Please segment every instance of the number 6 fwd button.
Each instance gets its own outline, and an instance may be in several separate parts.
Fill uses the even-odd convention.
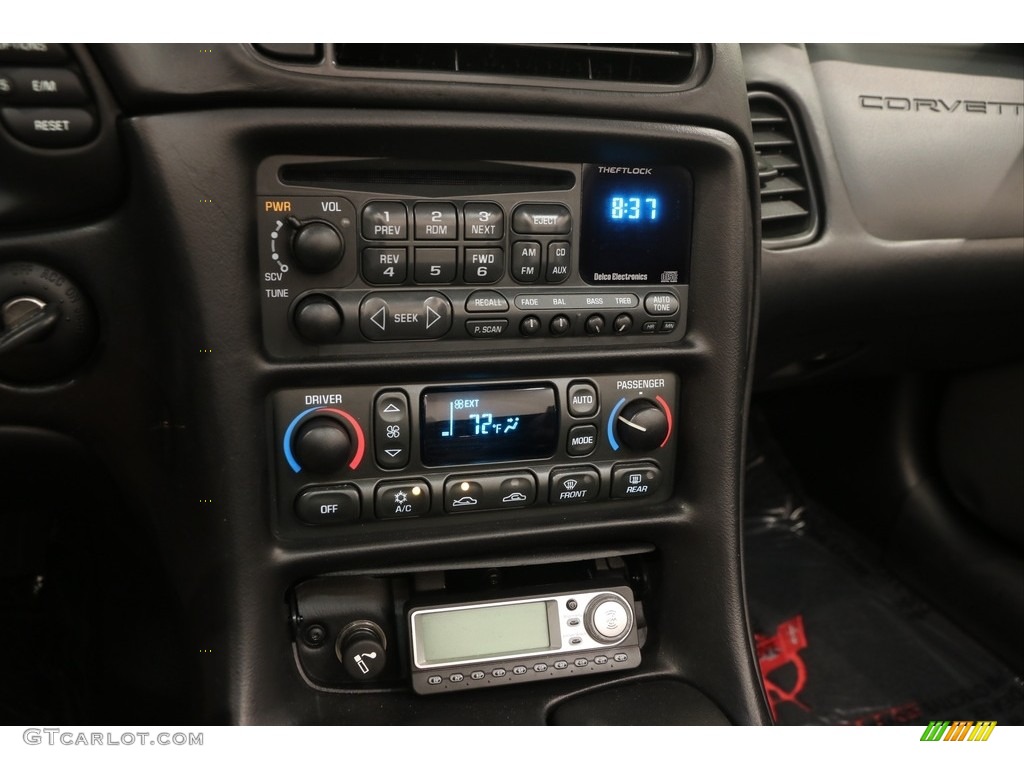
[[[427,292],[377,292],[367,295],[360,306],[359,318],[360,330],[365,337],[372,341],[418,340],[440,338],[450,330],[452,323],[452,310],[450,302],[442,294]]]

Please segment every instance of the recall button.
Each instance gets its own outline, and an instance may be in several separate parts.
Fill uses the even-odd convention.
[[[599,487],[599,475],[595,469],[588,467],[564,467],[552,470],[550,478],[550,502],[554,504],[576,504],[590,502],[596,498]]]
[[[95,120],[90,113],[82,109],[66,108],[17,108],[9,107],[2,110],[2,119],[10,133],[23,142],[30,145],[43,148],[64,148],[82,145],[91,138],[95,130]]]
[[[423,292],[379,292],[368,294],[360,306],[359,320],[361,333],[371,341],[385,341],[431,339],[442,337],[450,330],[452,323],[452,308],[447,298],[440,294]]]
[[[354,485],[344,484],[345,485],[316,487],[305,490],[297,498],[295,504],[295,513],[299,520],[308,525],[327,525],[357,521],[360,513],[360,499],[358,491]]]
[[[466,301],[466,311],[471,313],[492,312],[503,312],[509,310],[509,304],[506,298],[502,294],[495,291],[485,290],[473,292]]]
[[[679,310],[679,302],[675,295],[670,293],[648,293],[644,300],[644,307],[648,314],[657,316],[670,315],[676,314]]]

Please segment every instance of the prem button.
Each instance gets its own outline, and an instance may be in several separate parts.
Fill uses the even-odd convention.
[[[91,138],[95,130],[95,120],[90,113],[82,109],[66,108],[15,108],[11,107],[2,109],[2,120],[11,134],[23,142],[32,146],[43,148],[64,148],[82,145]]]

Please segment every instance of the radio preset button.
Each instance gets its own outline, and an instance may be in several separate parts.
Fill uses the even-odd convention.
[[[540,243],[533,241],[515,241],[512,246],[511,267],[512,277],[519,282],[530,283],[535,282],[540,278],[541,248]]]
[[[645,464],[623,465],[614,466],[612,472],[611,494],[613,498],[627,499],[644,498],[656,493],[661,484],[662,472],[657,465],[650,463]]]
[[[466,247],[464,251],[464,280],[468,283],[494,283],[504,274],[504,251],[500,248],[484,248]]]
[[[361,225],[363,237],[368,240],[404,240],[408,237],[407,211],[403,203],[390,201],[379,201],[369,203],[363,208]]]
[[[449,677],[449,681],[452,683],[460,683],[465,679],[463,673],[452,673]]]
[[[519,234],[568,234],[571,230],[572,219],[569,211],[565,206],[558,204],[520,204],[513,213],[512,222],[512,229]]]
[[[574,504],[590,502],[596,498],[600,484],[598,472],[590,467],[579,468],[578,467],[553,469],[550,476],[550,490],[549,501],[554,504]]]
[[[479,670],[473,671],[470,675],[471,679],[476,681],[484,679],[486,676],[485,672]]]
[[[368,282],[378,284],[401,284],[406,279],[408,263],[407,249],[403,247],[398,248],[364,248],[362,262],[364,279]]]
[[[577,667],[584,667],[588,666],[589,662],[587,658],[582,657],[574,660],[574,665]]]
[[[541,673],[545,672],[548,668],[547,663],[539,662],[534,664],[532,668],[534,672]]]
[[[429,685],[439,685],[442,683],[443,679],[440,675],[432,675],[428,677],[427,681]]]
[[[466,311],[472,313],[480,313],[485,312],[489,313],[506,311],[510,308],[508,302],[504,295],[495,291],[487,290],[474,291],[466,301]]]
[[[464,205],[465,228],[465,239],[470,240],[497,240],[502,238],[504,234],[504,215],[502,209],[497,205],[489,203],[468,203]]]
[[[608,663],[609,657],[605,655],[599,655],[594,658],[594,664],[599,665],[603,665]]]
[[[388,293],[372,293],[367,295],[360,306],[360,329],[364,336],[372,341],[414,340],[439,338],[450,330],[452,322],[452,308],[447,298],[440,294],[420,292],[392,292]]]
[[[506,676],[507,672],[504,668],[495,668],[491,670],[491,675],[495,678],[502,678]]]
[[[568,406],[570,414],[575,417],[589,417],[594,415],[598,412],[599,402],[597,392],[594,386],[588,383],[577,382],[570,385],[568,389]]]
[[[522,675],[526,674],[528,670],[526,666],[522,665],[518,665],[512,668],[512,673],[515,675]]]
[[[650,293],[645,296],[644,303],[644,307],[648,314],[658,316],[676,314],[679,310],[679,302],[675,295],[670,293]]]
[[[375,516],[381,519],[422,516],[429,512],[430,506],[430,492],[429,485],[423,480],[411,480],[410,481],[389,483],[382,484],[377,487],[375,499]]]
[[[324,486],[309,488],[301,492],[295,502],[295,513],[299,520],[308,525],[328,525],[355,521],[359,519],[360,509],[360,499],[357,487],[349,484],[334,486]]]
[[[553,665],[556,670],[564,670],[568,668],[569,664],[566,660],[559,660],[555,661]]]
[[[620,663],[628,661],[629,657],[627,653],[621,652],[617,653],[613,656],[613,660]]]
[[[457,240],[457,215],[455,206],[450,203],[417,203],[414,207],[415,233],[416,239],[448,240]]]
[[[456,263],[457,257],[455,248],[415,248],[414,278],[417,283],[449,283],[455,280],[457,269]]]

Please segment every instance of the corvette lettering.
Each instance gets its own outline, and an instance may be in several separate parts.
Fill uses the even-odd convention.
[[[858,95],[860,107],[866,109],[905,112],[923,112],[952,114],[958,112],[980,114],[1013,115],[1024,115],[1024,102],[991,101],[893,96],[869,95]]]

